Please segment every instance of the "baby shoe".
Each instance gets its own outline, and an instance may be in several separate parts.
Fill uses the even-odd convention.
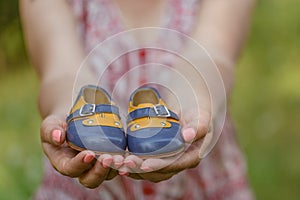
[[[143,158],[154,157],[166,157],[173,156],[181,152],[184,148],[184,141],[181,134],[181,128],[178,116],[167,108],[167,106],[156,89],[149,87],[141,87],[132,93],[129,103],[127,125],[127,137],[128,151],[133,154]]]
[[[123,154],[126,147],[126,139],[122,124],[120,119],[119,110],[113,103],[109,94],[103,89],[97,86],[88,85],[83,87],[82,87],[66,121],[67,121],[67,143],[72,148],[79,151],[86,150],[90,150],[94,152],[98,155],[106,153],[113,154]]]

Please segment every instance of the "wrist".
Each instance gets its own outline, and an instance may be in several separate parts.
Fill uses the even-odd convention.
[[[235,78],[235,72],[234,63],[229,61],[221,60],[214,59],[214,61],[216,65],[217,66],[221,76],[225,88],[226,96],[226,100],[230,96],[233,86]]]
[[[44,118],[50,115],[53,115],[66,116],[66,114],[69,110],[72,102],[73,82],[74,81],[70,81],[70,78],[66,77],[59,76],[54,79],[47,79],[41,80],[38,99],[40,115]]]

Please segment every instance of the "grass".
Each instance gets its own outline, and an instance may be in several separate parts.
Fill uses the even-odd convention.
[[[0,159],[0,199],[28,199],[32,193],[33,189],[37,186],[40,180],[42,171],[41,164],[42,151],[40,147],[39,136],[39,127],[40,119],[38,114],[36,105],[37,87],[38,86],[36,78],[33,72],[27,68],[17,73],[0,76],[0,88],[1,94],[0,107],[0,111],[2,118],[0,121],[1,133],[0,132],[1,137],[0,146],[1,150]]]
[[[300,16],[299,12],[300,2],[295,0],[273,0],[271,1],[259,1],[253,19],[253,28],[245,51],[237,67],[237,73],[236,86],[232,95],[230,109],[236,123],[238,139],[247,159],[249,172],[249,178],[257,199],[265,199],[280,200],[286,198],[292,200],[300,198],[300,172],[299,145],[300,137],[299,133],[300,125],[300,62],[299,58],[300,46]],[[2,117],[0,121],[1,133],[0,146],[1,150],[0,159],[0,199],[28,199],[38,185],[42,175],[42,152],[39,140],[39,128],[40,120],[36,106],[38,83],[34,73],[27,65],[18,70],[10,71],[6,67],[0,75],[0,113]],[[9,56],[13,56],[13,49],[9,49]],[[7,39],[11,34],[5,34]],[[5,63],[18,63],[5,61]]]
[[[300,62],[299,58],[300,42],[299,36],[300,32],[300,16],[297,9],[300,5],[300,3],[295,1],[259,1],[253,20],[253,29],[249,39],[248,45],[239,65],[237,71],[237,83],[232,98],[231,108],[237,127],[239,140],[248,160],[249,174],[250,181],[258,199],[283,199],[288,196],[288,199],[298,199],[300,195],[299,187],[300,183],[300,174],[299,145],[300,137],[299,133],[300,111]]]

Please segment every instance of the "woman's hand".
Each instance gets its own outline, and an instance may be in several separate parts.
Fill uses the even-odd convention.
[[[52,115],[45,118],[41,126],[41,137],[42,147],[45,153],[49,159],[54,168],[63,175],[75,178],[76,177],[78,178],[80,183],[86,187],[90,188],[94,188],[99,186],[103,181],[113,179],[117,174],[116,169],[120,167],[123,163],[124,158],[120,155],[116,155],[114,156],[106,154],[101,155],[97,158],[95,154],[91,151],[86,150],[79,153],[73,149],[69,148],[65,141],[66,141],[66,127],[65,118],[60,116]]]
[[[125,158],[124,162],[124,166],[119,169],[119,173],[128,175],[130,177],[135,179],[139,179],[148,180],[152,182],[158,182],[166,180],[170,178],[174,175],[184,170],[196,167],[200,162],[201,158],[199,154],[199,151],[203,141],[203,137],[205,136],[207,132],[209,127],[210,117],[209,113],[202,112],[200,119],[198,122],[197,127],[192,127],[189,121],[182,121],[182,135],[186,143],[186,147],[183,153],[173,157],[165,158],[156,158],[142,159],[135,155],[131,155]]]

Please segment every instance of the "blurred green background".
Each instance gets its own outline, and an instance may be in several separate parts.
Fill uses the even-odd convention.
[[[253,24],[248,43],[246,48],[237,67],[237,74],[236,85],[231,100],[230,109],[235,120],[241,147],[247,158],[250,182],[257,199],[267,199],[280,200],[285,198],[300,199],[300,161],[299,157],[300,149],[300,57],[300,1],[294,0],[260,0],[257,4],[253,19]],[[40,120],[37,109],[36,102],[38,86],[38,80],[29,63],[25,53],[20,24],[18,17],[18,5],[16,0],[0,1],[0,111],[0,132],[1,136],[0,145],[1,152],[0,157],[0,199],[28,199],[40,182],[42,171],[42,152],[39,141],[39,128]]]

